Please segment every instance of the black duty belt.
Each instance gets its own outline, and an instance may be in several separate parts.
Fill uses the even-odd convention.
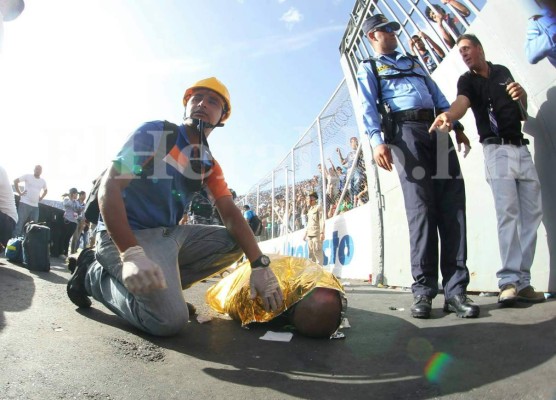
[[[520,138],[512,138],[492,137],[488,137],[482,141],[483,146],[484,145],[492,144],[505,145],[510,145],[521,146],[529,144],[529,140],[528,139]]]
[[[395,122],[414,121],[428,121],[432,122],[435,118],[434,109],[417,109],[415,110],[408,110],[400,111],[392,113],[393,118]]]

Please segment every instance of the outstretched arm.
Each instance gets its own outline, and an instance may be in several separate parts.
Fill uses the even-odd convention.
[[[441,17],[437,17],[437,24],[441,33],[441,37],[442,36],[445,43],[449,48],[453,48],[455,44],[455,40],[454,39],[444,26],[443,21]]]
[[[343,165],[345,162],[345,160],[343,156],[342,155],[340,148],[337,148],[336,150],[339,156],[340,162]]]
[[[470,14],[470,10],[464,5],[458,1],[456,0],[442,0],[443,4],[448,4],[455,8],[462,17],[468,17]]]
[[[470,106],[471,105],[469,99],[465,96],[459,94],[454,102],[453,102],[448,111],[444,112],[436,117],[435,121],[434,121],[429,130],[429,132],[433,132],[436,128],[446,133],[453,129],[453,123],[463,117]]]
[[[328,158],[328,160],[333,170],[333,173],[337,178],[338,174],[335,166],[330,158]]]
[[[443,58],[445,57],[445,53],[441,47],[435,42],[424,32],[420,31],[419,35],[422,39],[426,40],[438,55]]]
[[[415,49],[415,45],[412,38],[409,38],[408,41],[408,45],[412,54],[415,55],[416,55]]]

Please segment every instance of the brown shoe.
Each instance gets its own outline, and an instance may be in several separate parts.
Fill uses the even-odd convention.
[[[510,306],[514,304],[516,302],[517,298],[517,290],[515,285],[513,284],[508,284],[503,286],[500,290],[500,292],[498,298],[498,303],[500,303],[506,306]]]
[[[518,292],[517,295],[517,301],[524,302],[534,303],[538,303],[542,302],[546,300],[543,292],[536,292],[532,286],[528,286]]]

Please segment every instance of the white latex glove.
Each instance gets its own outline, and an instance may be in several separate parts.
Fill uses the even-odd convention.
[[[161,268],[146,256],[142,247],[138,246],[128,248],[121,256],[123,264],[122,273],[122,277],[124,284],[129,291],[134,294],[147,294],[155,290],[167,288],[167,284]]]
[[[255,299],[258,294],[262,298],[264,307],[266,311],[276,311],[282,306],[283,300],[283,296],[277,279],[272,270],[268,267],[255,267],[257,268],[252,268],[250,278],[250,287],[251,299]]]

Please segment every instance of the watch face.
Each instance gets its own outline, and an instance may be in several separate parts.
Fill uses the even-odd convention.
[[[263,266],[268,266],[270,264],[270,260],[268,256],[264,255],[263,254],[260,258],[260,261]]]

